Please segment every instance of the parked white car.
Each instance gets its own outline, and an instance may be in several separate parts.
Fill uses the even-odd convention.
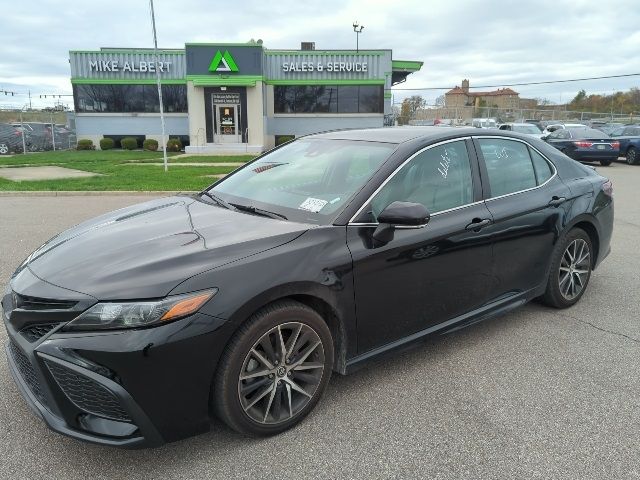
[[[529,123],[505,123],[500,125],[499,130],[506,130],[533,136],[537,138],[542,138],[543,133],[536,125]]]
[[[572,123],[559,123],[557,124],[551,124],[546,126],[542,133],[542,139],[544,139],[551,133],[559,129],[570,128],[578,128],[582,127],[585,128],[588,126],[584,124]]]
[[[473,119],[472,120],[472,126],[478,128],[482,128],[486,129],[489,128],[497,128],[498,126],[496,119],[492,118],[475,118]]]

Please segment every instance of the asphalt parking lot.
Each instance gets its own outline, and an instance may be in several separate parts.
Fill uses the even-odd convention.
[[[446,336],[433,338],[416,349],[376,362],[348,377],[333,376],[324,400],[300,426],[278,437],[260,440],[244,438],[216,422],[210,433],[152,450],[126,451],[85,444],[51,432],[31,413],[11,379],[4,356],[0,362],[0,478],[142,478],[427,478],[431,479],[524,478],[628,479],[640,477],[640,255],[640,168],[620,163],[598,170],[613,179],[617,215],[611,255],[594,274],[582,302],[567,311],[555,311],[533,303],[507,315]],[[0,282],[3,288],[16,266],[34,249],[62,229],[106,211],[141,201],[150,197],[108,196],[0,196]],[[0,344],[6,345],[6,332],[2,329]]]

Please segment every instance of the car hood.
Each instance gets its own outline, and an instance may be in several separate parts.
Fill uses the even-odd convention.
[[[233,261],[277,247],[293,240],[309,229],[311,225],[278,220],[229,210],[188,196],[175,196],[147,202],[106,214],[78,225],[56,236],[33,253],[21,268],[27,268],[40,279],[57,286],[90,295],[100,300],[107,300],[163,297],[180,283],[190,277]]]

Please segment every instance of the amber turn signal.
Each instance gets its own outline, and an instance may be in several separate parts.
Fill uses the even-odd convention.
[[[175,319],[181,317],[187,316],[194,313],[211,298],[213,297],[217,290],[212,291],[207,291],[182,300],[173,305],[160,319],[160,321],[166,321]]]

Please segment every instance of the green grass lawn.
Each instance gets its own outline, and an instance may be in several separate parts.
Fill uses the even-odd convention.
[[[195,156],[174,158],[176,154],[171,154],[170,163],[198,162],[212,164],[205,166],[170,166],[166,173],[162,166],[138,164],[150,162],[162,163],[162,152],[110,150],[112,151],[65,151],[36,153],[9,157],[0,157],[0,168],[6,166],[37,166],[52,165],[99,173],[104,176],[70,179],[31,181],[16,182],[0,178],[0,191],[88,191],[121,190],[188,191],[199,190],[216,181],[206,175],[218,175],[228,173],[238,167],[232,166],[216,166],[216,163],[238,163],[238,166],[254,157],[250,156]]]

